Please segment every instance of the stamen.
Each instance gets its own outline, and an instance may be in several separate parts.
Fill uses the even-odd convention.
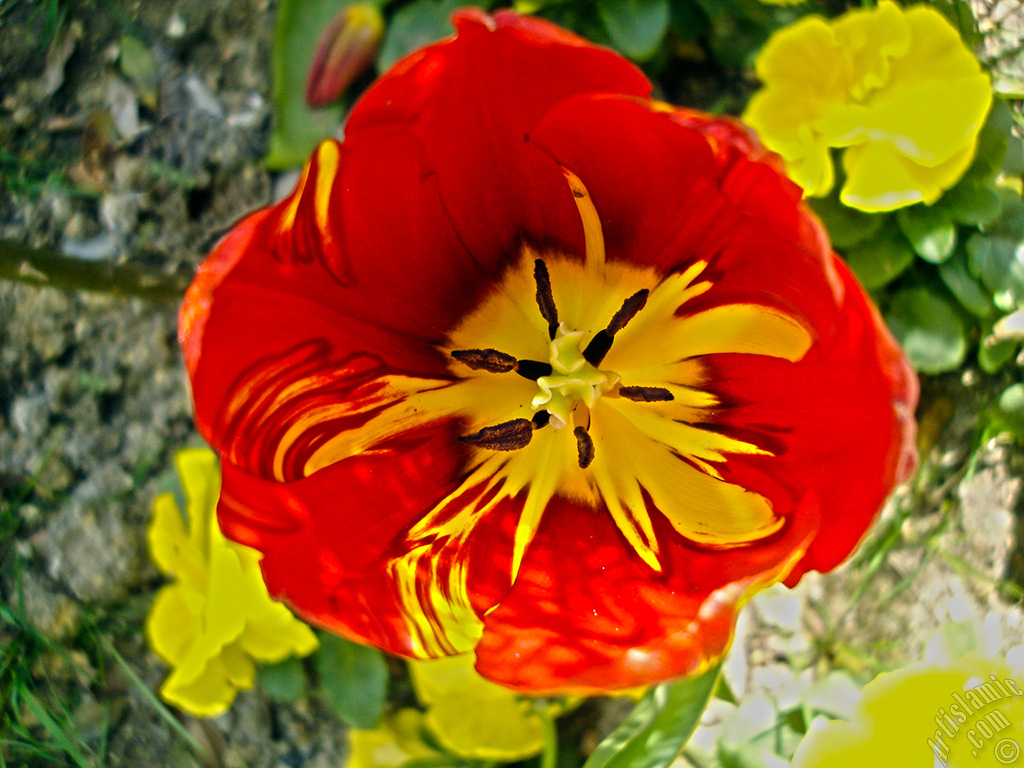
[[[591,464],[594,458],[594,445],[591,437],[585,428],[581,426],[576,426],[574,432],[577,441],[578,459],[579,467],[585,469]]]
[[[482,448],[499,451],[512,451],[524,448],[530,443],[535,426],[531,419],[519,418],[497,425],[483,428],[477,432],[459,437],[460,441]]]
[[[451,352],[451,356],[474,370],[484,370],[494,373],[501,373],[514,370],[518,364],[515,357],[491,348],[481,349],[455,350]]]
[[[555,305],[549,273],[545,263],[542,259],[536,259],[535,264],[534,275],[537,288],[536,293],[536,300],[542,316],[548,322],[549,338],[554,339],[559,325],[557,309]]]
[[[516,362],[516,373],[527,379],[535,381],[544,376],[550,376],[553,372],[552,364],[531,360],[520,360]]]
[[[630,400],[638,402],[661,402],[674,400],[674,395],[668,389],[660,387],[628,386],[619,387],[618,393],[623,397]]]
[[[649,293],[649,289],[642,289],[626,299],[623,304],[613,317],[606,329],[609,335],[613,336],[624,328],[632,318],[636,316],[644,307],[648,299]]]
[[[621,307],[614,315],[608,326],[593,337],[583,353],[584,359],[594,366],[598,366],[610,350],[615,335],[625,327],[628,323],[646,304],[649,294],[649,289],[642,289],[626,299]]]

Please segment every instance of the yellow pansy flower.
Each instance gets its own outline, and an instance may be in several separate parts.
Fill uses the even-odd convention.
[[[238,690],[253,687],[256,662],[274,663],[292,655],[307,655],[317,647],[317,640],[310,628],[295,618],[283,605],[270,599],[259,570],[259,552],[225,539],[218,525],[215,513],[221,478],[215,454],[207,449],[187,449],[176,453],[175,462],[185,492],[187,523],[170,492],[155,499],[152,519],[147,533],[151,555],[160,572],[174,580],[158,592],[146,620],[146,634],[152,649],[174,669],[159,691],[166,700],[197,716],[216,716],[227,710]]]
[[[900,766],[904,768],[995,768],[1016,763],[1024,746],[1024,670],[1011,668],[1005,661],[970,652],[957,660],[936,664],[924,662],[880,676],[866,686],[854,719],[850,722],[816,719],[794,755],[793,768],[861,768],[865,766]]]
[[[537,704],[479,675],[474,668],[474,654],[463,654],[431,660],[410,662],[410,674],[417,696],[426,709],[424,722],[441,746],[463,757],[474,759],[508,762],[529,758],[541,752],[545,744],[544,721],[536,709]]]
[[[885,0],[877,8],[853,10],[831,21],[812,15],[775,33],[758,56],[755,72],[765,85],[751,100],[743,119],[756,130],[767,147],[781,155],[792,178],[812,196],[826,195],[836,180],[829,149],[844,148],[842,163],[846,178],[840,196],[846,205],[870,212],[886,211],[920,202],[931,204],[960,178],[972,160],[979,131],[992,101],[989,79],[950,23],[937,10],[921,4],[905,10]]]

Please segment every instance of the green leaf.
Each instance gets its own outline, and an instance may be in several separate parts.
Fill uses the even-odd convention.
[[[598,0],[598,13],[615,48],[634,60],[642,62],[652,58],[660,46],[669,27],[670,9],[668,0]]]
[[[333,709],[338,716],[354,727],[362,729],[373,729],[378,723],[385,705],[389,675],[385,659],[379,650],[358,644],[327,633],[319,633],[320,645],[315,657],[320,683]]]
[[[842,204],[836,194],[821,198],[812,198],[807,201],[812,209],[819,217],[826,228],[833,246],[840,249],[846,249],[870,239],[876,235],[887,219],[884,215],[864,213]]]
[[[978,361],[980,366],[986,373],[993,374],[997,373],[1015,357],[1018,347],[1018,341],[1005,339],[1001,340],[990,336],[985,339],[979,347],[978,354]]]
[[[900,342],[910,361],[918,371],[928,374],[935,374],[956,369],[964,360],[967,350],[967,337],[962,321],[951,305],[942,297],[923,287],[901,289],[893,298],[885,318],[889,327]]]
[[[915,252],[925,260],[937,264],[945,262],[953,252],[956,244],[956,229],[947,212],[939,208],[918,204],[898,211],[896,218],[901,230],[910,242]]]
[[[989,181],[975,177],[965,177],[962,181],[944,194],[935,207],[945,211],[953,221],[972,226],[982,225],[995,219],[999,215],[1001,208],[1001,201],[998,194],[993,190]]]
[[[1024,384],[1016,383],[1007,388],[1000,397],[998,404],[999,417],[1003,428],[1019,438],[1024,437]]]
[[[306,678],[302,662],[297,657],[289,657],[283,661],[272,665],[259,666],[257,672],[259,686],[271,700],[284,702],[294,702],[302,698],[306,691]]]
[[[665,683],[652,688],[637,705],[626,721],[601,742],[582,768],[662,768],[672,763],[689,739],[696,727],[717,683],[721,664],[716,664],[701,675],[671,683]]]
[[[847,250],[845,256],[847,262],[866,289],[873,290],[885,286],[900,275],[913,264],[915,257],[912,247],[894,224],[889,223],[874,237]]]
[[[272,53],[273,86],[272,91],[273,123],[265,165],[272,169],[282,169],[301,166],[320,141],[333,135],[341,123],[342,106],[334,105],[320,109],[310,109],[305,103],[305,83],[316,45],[321,35],[335,15],[355,0],[281,0],[278,9]]]
[[[979,133],[975,158],[966,174],[974,176],[979,174],[990,179],[1002,169],[1008,149],[1008,138],[1011,134],[1013,123],[1013,115],[1008,105],[1000,99],[995,99],[988,116]]]
[[[977,275],[990,292],[997,307],[1005,312],[1011,312],[1024,304],[1024,235],[1024,217],[1015,214],[1024,214],[1024,207],[1017,201],[1012,201],[1012,205],[1007,205],[997,224],[998,228],[987,234],[976,233],[967,241],[968,266],[972,274]],[[1003,234],[1007,219],[1021,219],[1019,230],[1013,234]]]
[[[387,28],[377,60],[378,71],[384,72],[400,59],[412,51],[439,40],[454,33],[450,20],[451,13],[467,4],[462,0],[417,0],[397,11]]]
[[[943,282],[960,304],[975,316],[983,318],[990,317],[996,312],[990,295],[980,283],[969,272],[966,265],[964,252],[960,250],[950,259],[939,266],[938,272]]]

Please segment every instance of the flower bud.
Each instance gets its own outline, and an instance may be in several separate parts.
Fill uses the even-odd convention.
[[[333,19],[319,39],[309,71],[306,86],[306,102],[311,107],[322,107],[338,99],[353,82],[366,71],[376,55],[384,30],[384,20],[379,9],[372,2],[347,6]]]

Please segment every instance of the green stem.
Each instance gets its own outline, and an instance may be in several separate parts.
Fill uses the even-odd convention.
[[[543,724],[544,738],[544,747],[541,757],[540,768],[557,768],[558,756],[558,736],[554,718],[546,709],[538,708],[538,714]]]
[[[82,290],[138,297],[158,301],[179,302],[192,278],[187,275],[168,275],[147,271],[128,265],[117,265],[104,261],[90,261],[66,256],[51,250],[34,248],[12,240],[0,239],[0,279],[14,280],[34,285],[69,290]]]

